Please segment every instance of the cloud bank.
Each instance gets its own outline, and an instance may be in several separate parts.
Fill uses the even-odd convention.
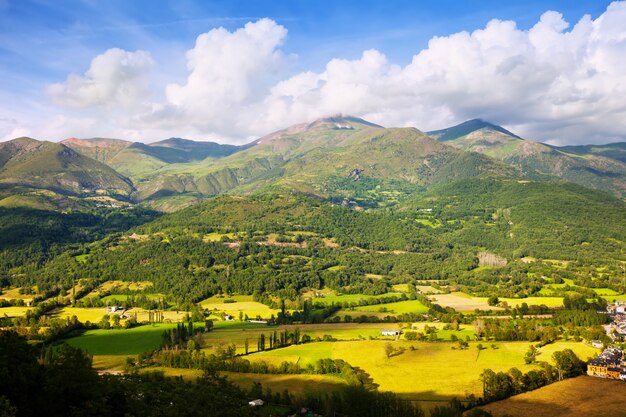
[[[427,48],[417,52],[408,65],[400,66],[390,62],[380,50],[366,50],[357,60],[333,59],[319,72],[288,73],[294,57],[281,50],[288,30],[270,19],[260,19],[232,32],[220,27],[199,35],[194,46],[186,53],[187,76],[184,81],[163,86],[162,100],[146,103],[151,94],[150,73],[158,68],[148,53],[111,49],[93,59],[90,68],[82,75],[70,75],[66,81],[48,86],[48,93],[59,106],[96,112],[104,117],[85,116],[111,130],[111,135],[129,135],[148,141],[174,135],[195,138],[209,138],[240,143],[289,125],[336,113],[356,115],[386,126],[415,126],[423,130],[436,129],[477,117],[501,124],[527,138],[559,144],[602,143],[626,139],[626,2],[613,2],[597,20],[586,15],[572,27],[558,12],[547,11],[531,29],[521,31],[513,21],[492,20],[483,29],[431,38]],[[126,109],[122,115],[113,111],[121,106]]]

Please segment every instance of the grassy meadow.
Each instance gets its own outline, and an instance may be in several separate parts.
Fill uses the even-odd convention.
[[[20,317],[26,315],[26,312],[31,308],[27,307],[13,306],[9,306],[7,307],[0,307],[0,317]]]
[[[485,368],[490,368],[496,371],[507,371],[514,366],[524,372],[537,366],[524,364],[524,356],[530,344],[529,342],[495,342],[495,350],[483,341],[485,349],[478,351],[476,342],[471,342],[469,349],[459,350],[456,343],[446,342],[435,343],[398,341],[392,343],[398,352],[387,359],[385,352],[385,345],[391,342],[380,340],[324,342],[289,347],[250,355],[249,360],[261,360],[277,364],[286,360],[304,364],[313,362],[325,356],[335,359],[342,359],[366,371],[379,386],[379,390],[395,392],[411,400],[431,401],[470,394],[481,395],[482,385],[478,378]],[[553,351],[571,348],[582,358],[595,355],[597,350],[581,343],[557,342],[540,349],[540,359],[550,362]]]
[[[271,308],[261,303],[254,301],[252,296],[244,295],[238,295],[236,296],[214,296],[200,302],[199,305],[204,309],[211,310],[218,313],[222,312],[238,318],[240,312],[252,319],[256,318],[257,316],[268,320],[272,315],[276,316],[281,310]],[[236,302],[225,303],[224,300],[233,300]]]
[[[490,306],[487,301],[487,297],[475,297],[462,292],[454,292],[449,294],[437,294],[429,297],[431,301],[445,307],[451,307],[461,312],[472,312],[477,309],[484,310],[502,310],[502,307]],[[509,307],[519,307],[523,303],[529,305],[545,305],[550,308],[563,307],[563,297],[547,297],[507,298],[499,298],[500,303],[506,302]]]
[[[129,329],[87,330],[83,335],[67,339],[67,343],[71,345],[82,349],[95,356],[124,356],[135,355],[158,348],[160,346],[162,334],[164,330],[175,327],[175,324],[160,323],[162,324],[145,325]]]

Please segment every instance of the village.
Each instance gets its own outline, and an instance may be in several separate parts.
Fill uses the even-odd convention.
[[[609,346],[605,348],[601,354],[587,363],[587,374],[592,376],[626,381],[626,359],[624,356],[624,352],[621,348]],[[614,304],[607,306],[606,312],[610,315],[612,320],[609,324],[605,325],[605,331],[609,338],[615,342],[623,341],[626,336],[626,301],[615,301]],[[602,348],[603,344],[599,341],[591,341],[594,347]]]

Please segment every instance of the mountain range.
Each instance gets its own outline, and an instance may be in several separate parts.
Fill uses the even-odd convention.
[[[288,127],[241,146],[174,138],[148,144],[105,138],[80,139],[72,138],[56,143],[20,138],[0,144],[0,206],[19,206],[68,208],[98,202],[111,205],[140,203],[165,211],[172,211],[218,194],[248,194],[274,190],[285,190],[323,198],[342,204],[363,208],[387,206],[438,185],[475,177],[511,179],[521,181],[564,181],[607,192],[621,199],[626,198],[626,144],[557,147],[526,140],[502,127],[477,119],[444,129],[424,133],[416,128],[386,128],[355,117],[335,116]]]

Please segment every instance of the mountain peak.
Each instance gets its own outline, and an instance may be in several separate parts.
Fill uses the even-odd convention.
[[[312,122],[308,124],[308,129],[313,128],[322,125],[335,125],[335,128],[340,129],[352,129],[354,128],[353,124],[364,125],[364,126],[382,128],[382,126],[372,123],[361,118],[356,117],[348,115],[344,116],[344,115],[339,114],[332,116],[319,118]]]
[[[491,123],[479,118],[469,120],[457,125],[444,129],[427,132],[428,135],[442,142],[454,140],[467,135],[473,132],[484,129],[498,132],[514,138],[521,139],[520,137],[500,126]]]

